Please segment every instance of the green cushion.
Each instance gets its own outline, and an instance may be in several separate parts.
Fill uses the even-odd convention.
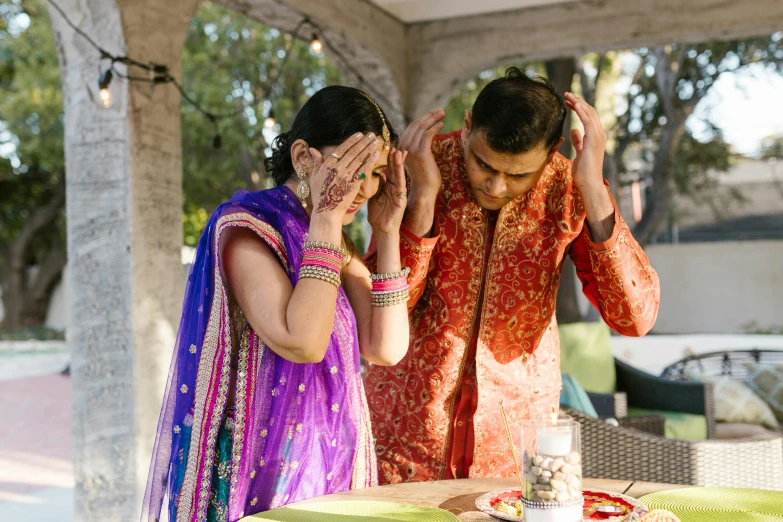
[[[586,391],[593,393],[610,394],[615,392],[616,384],[616,378],[615,365],[610,343],[610,329],[603,321],[598,322],[565,324],[558,327],[561,351],[561,373],[566,373],[575,377]]]
[[[594,418],[599,418],[595,408],[587,394],[576,378],[568,374],[562,374],[562,388],[560,398],[560,406],[574,409]]]
[[[701,415],[683,413],[660,410],[652,410],[640,408],[634,408],[628,407],[628,417],[650,415],[657,414],[665,417],[665,436],[667,439],[686,440],[707,440],[707,421],[705,416]]]

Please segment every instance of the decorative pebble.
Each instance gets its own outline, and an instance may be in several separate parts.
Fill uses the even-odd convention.
[[[553,457],[536,454],[525,451],[525,466],[528,470],[526,476],[525,493],[524,497],[532,500],[564,502],[573,499],[578,499],[582,498],[581,485],[581,458],[578,453],[573,452],[563,457]]]
[[[553,500],[555,497],[555,493],[551,491],[537,491],[536,494],[540,499],[545,500]]]
[[[560,491],[565,491],[567,490],[567,486],[565,482],[554,479],[550,481],[550,484],[553,490]]]

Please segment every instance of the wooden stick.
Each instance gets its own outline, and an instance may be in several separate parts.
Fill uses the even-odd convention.
[[[505,426],[508,439],[514,461],[516,468],[518,478],[520,483],[521,491],[521,495],[524,495],[525,489],[522,475],[519,462],[514,443],[512,437],[509,425],[506,414],[501,401],[500,400],[499,405],[501,413]]]

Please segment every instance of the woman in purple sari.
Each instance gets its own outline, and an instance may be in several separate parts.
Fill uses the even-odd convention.
[[[403,357],[408,346],[407,273],[399,264],[399,229],[405,205],[404,152],[394,150],[397,138],[380,108],[363,91],[337,86],[320,90],[300,110],[290,132],[279,135],[266,165],[279,187],[259,192],[240,192],[215,210],[200,240],[188,282],[178,338],[158,428],[141,521],[158,521],[165,497],[171,522],[235,521],[244,516],[308,498],[377,484],[376,461],[368,411],[360,371],[360,354],[374,364],[393,365]],[[351,222],[357,210],[369,200],[368,216],[379,251],[378,274],[371,274],[342,235],[342,226]]]

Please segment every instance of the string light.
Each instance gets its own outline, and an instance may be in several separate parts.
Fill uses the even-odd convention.
[[[113,77],[112,69],[108,68],[102,73],[99,79],[99,98],[101,103],[104,108],[107,108],[111,106],[113,99],[112,94],[109,88]]]
[[[99,81],[99,103],[106,108],[110,107],[113,100],[110,84],[114,76],[130,81],[146,82],[156,84],[170,83],[175,86],[184,100],[194,109],[215,125],[215,130],[211,145],[218,150],[223,145],[218,126],[219,120],[235,117],[245,112],[247,107],[224,113],[214,113],[205,109],[185,91],[181,84],[171,75],[167,66],[159,64],[145,64],[126,56],[114,56],[100,46],[87,34],[70,20],[62,8],[53,0],[47,0],[69,26],[100,53],[101,60],[109,60],[112,64],[100,74]],[[336,58],[343,63],[344,68],[353,73],[361,86],[363,86],[378,100],[388,106],[393,106],[386,97],[375,89],[373,85],[365,81],[362,75],[344,55],[324,38],[322,29],[306,15],[300,21],[291,34],[284,58],[275,72],[275,77],[269,81],[267,100],[271,102],[277,82],[285,68],[294,43],[305,23],[314,29],[310,45],[311,51],[317,55],[321,54],[326,46]],[[117,63],[125,64],[128,68],[134,67],[148,72],[147,77],[124,74],[113,67]],[[272,129],[277,125],[271,108],[263,124],[266,129]]]
[[[264,126],[265,128],[270,130],[274,128],[276,124],[276,121],[274,117],[274,112],[270,108],[270,110],[267,117],[264,121]]]
[[[316,34],[313,32],[312,39],[310,45],[310,49],[314,54],[319,55],[323,52],[323,44]]]

